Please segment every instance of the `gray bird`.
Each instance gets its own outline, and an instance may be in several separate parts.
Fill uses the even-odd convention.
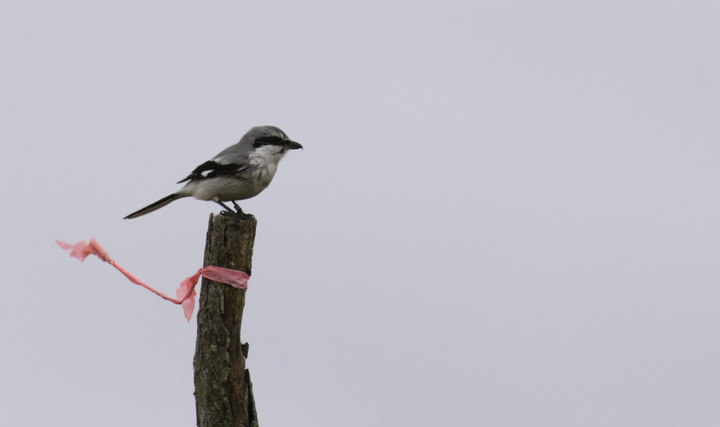
[[[238,215],[245,215],[235,201],[252,198],[264,190],[271,182],[277,169],[278,164],[288,150],[304,148],[298,143],[293,141],[279,128],[272,126],[259,126],[252,128],[235,144],[225,149],[212,159],[200,165],[189,175],[178,183],[187,182],[180,190],[129,215],[124,219],[132,219],[154,211],[180,198],[191,197],[201,200],[213,201],[219,204],[229,212],[233,211],[222,202],[232,201]]]

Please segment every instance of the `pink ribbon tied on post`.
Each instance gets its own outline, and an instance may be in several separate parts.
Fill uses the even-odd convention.
[[[88,244],[84,241],[72,244],[56,240],[57,244],[64,250],[70,250],[70,256],[78,259],[82,262],[88,255],[92,254],[116,268],[132,282],[149,290],[164,299],[182,306],[185,317],[189,323],[194,310],[196,293],[195,288],[200,276],[216,282],[228,284],[238,289],[246,289],[249,276],[246,272],[213,266],[204,267],[184,280],[176,291],[177,298],[173,298],[159,291],[148,285],[114,261],[93,237]]]

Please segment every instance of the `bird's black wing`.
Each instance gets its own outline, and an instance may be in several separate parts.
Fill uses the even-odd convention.
[[[195,179],[205,179],[225,175],[230,175],[242,171],[248,167],[246,165],[230,164],[220,164],[213,160],[209,160],[195,168],[192,173],[177,183],[180,183]]]

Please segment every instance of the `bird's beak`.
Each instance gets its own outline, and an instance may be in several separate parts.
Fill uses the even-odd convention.
[[[303,149],[303,146],[300,144],[296,142],[292,141],[288,140],[290,141],[286,141],[285,145],[287,149]]]

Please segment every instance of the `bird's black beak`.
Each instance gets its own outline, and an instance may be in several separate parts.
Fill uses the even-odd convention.
[[[286,148],[291,150],[294,149],[303,149],[303,146],[297,142],[288,140],[285,144],[284,144]]]

